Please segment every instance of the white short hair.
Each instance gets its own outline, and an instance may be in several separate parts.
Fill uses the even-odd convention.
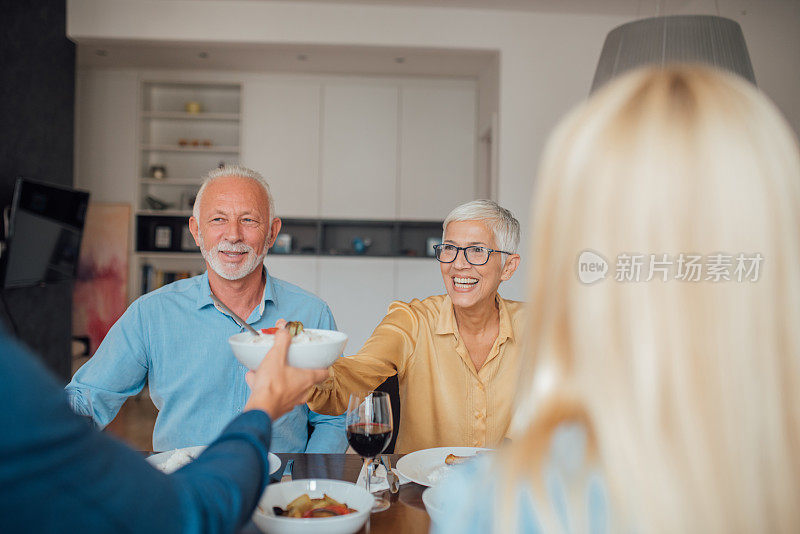
[[[202,184],[196,196],[193,208],[193,216],[199,223],[199,212],[202,195],[209,184],[217,179],[224,177],[238,177],[252,180],[262,187],[266,194],[268,199],[268,207],[269,211],[268,216],[271,221],[275,216],[275,206],[273,197],[270,190],[268,182],[264,179],[262,175],[256,171],[240,165],[230,165],[216,168],[208,172],[203,178]]]
[[[447,225],[452,222],[477,220],[485,222],[494,235],[497,249],[515,254],[518,248],[520,237],[520,224],[510,211],[502,207],[494,201],[486,199],[472,201],[459,205],[448,214],[443,223],[442,241],[444,241]]]

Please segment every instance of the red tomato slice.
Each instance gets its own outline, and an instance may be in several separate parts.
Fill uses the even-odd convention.
[[[276,327],[270,327],[272,328],[261,329],[261,333],[265,334],[269,334],[274,335],[276,332],[277,334],[278,328]]]

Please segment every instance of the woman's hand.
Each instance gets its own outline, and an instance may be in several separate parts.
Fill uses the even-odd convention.
[[[249,371],[245,378],[252,392],[245,406],[245,410],[259,409],[265,411],[273,421],[289,411],[295,406],[305,402],[310,386],[323,381],[329,376],[328,369],[302,369],[289,366],[287,362],[287,356],[291,338],[284,321],[280,328],[275,334],[275,343],[255,371]]]

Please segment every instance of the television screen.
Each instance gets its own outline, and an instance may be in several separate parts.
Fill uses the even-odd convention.
[[[15,187],[7,235],[7,249],[4,254],[2,279],[4,288],[31,286],[75,278],[77,268],[81,237],[88,205],[89,193],[68,188],[59,187],[19,178]]]

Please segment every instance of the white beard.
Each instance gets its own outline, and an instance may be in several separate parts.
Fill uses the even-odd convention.
[[[225,240],[220,241],[210,252],[205,246],[204,240],[202,232],[198,232],[201,252],[203,257],[213,271],[221,277],[227,280],[238,280],[245,277],[251,273],[262,264],[267,252],[267,247],[266,242],[262,254],[256,254],[253,248],[243,243],[235,243]],[[243,252],[247,254],[245,261],[238,265],[229,265],[219,258],[219,254],[224,251],[227,252]]]

